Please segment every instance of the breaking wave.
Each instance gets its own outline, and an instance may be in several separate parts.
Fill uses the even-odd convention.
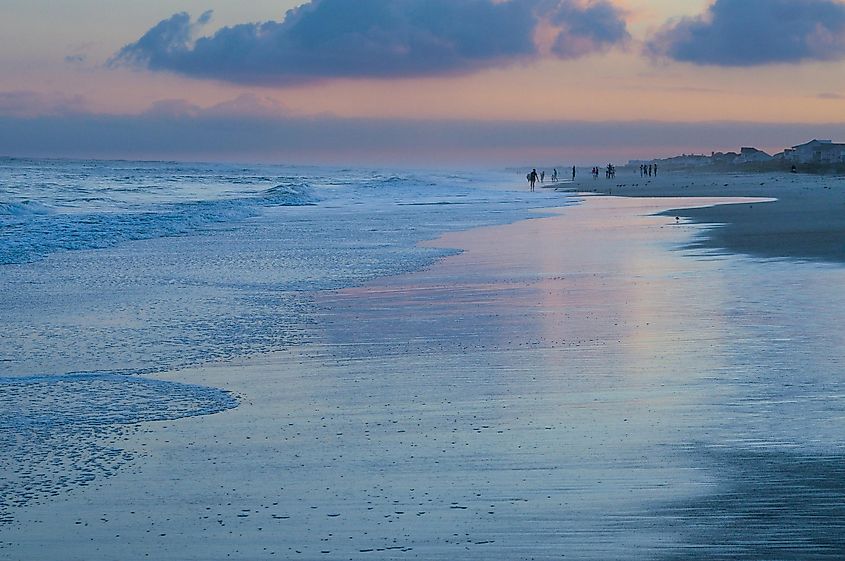
[[[29,200],[0,202],[0,264],[26,263],[40,259],[54,252],[103,248],[129,241],[183,235],[217,225],[240,222],[260,214],[263,208],[277,206],[299,206],[316,204],[318,200],[306,183],[297,182],[290,184],[280,184],[248,196],[148,205],[125,205],[93,212],[80,210],[66,204],[53,206]],[[78,204],[90,204],[90,197],[76,199]]]

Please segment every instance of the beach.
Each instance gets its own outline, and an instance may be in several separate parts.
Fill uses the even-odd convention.
[[[773,202],[760,205],[722,205],[683,211],[679,215],[703,224],[725,224],[700,241],[700,247],[712,249],[718,248],[764,258],[790,258],[821,262],[845,262],[845,212],[845,197],[840,176],[779,173],[711,173],[694,170],[663,172],[658,176],[640,177],[637,170],[626,169],[614,180],[599,183],[595,188],[600,192],[629,197],[662,197],[671,196],[708,197],[729,196],[775,198]],[[583,181],[579,184],[589,189],[589,181]]]
[[[264,0],[256,2],[42,2],[7,0],[0,22],[0,319],[0,561],[845,561],[845,122],[845,0],[445,0]]]
[[[571,188],[584,195],[546,191],[545,207],[489,225],[476,217],[449,231],[428,218],[416,252],[398,254],[407,267],[381,266],[379,272],[311,290],[299,316],[287,317],[285,344],[203,362],[134,374],[151,384],[144,394],[158,411],[176,411],[156,418],[129,418],[83,436],[95,446],[119,451],[120,463],[105,463],[85,484],[57,485],[58,493],[37,493],[9,510],[0,529],[0,560],[200,559],[741,559],[839,559],[843,558],[845,393],[841,374],[845,351],[839,326],[845,303],[842,239],[845,223],[835,210],[845,203],[837,178],[742,175],[689,176],[667,173],[649,182],[621,174],[614,180],[579,179]],[[77,473],[64,462],[33,467],[19,456],[18,470],[43,469],[52,480]],[[145,247],[198,245],[185,236],[134,242],[136,255]],[[250,273],[250,291],[272,295],[257,264]],[[308,206],[271,210],[298,217],[309,224]],[[223,299],[221,288],[195,283],[209,300]],[[441,200],[415,200],[418,212]],[[260,239],[272,248],[288,238]],[[103,389],[105,403],[117,399]]]

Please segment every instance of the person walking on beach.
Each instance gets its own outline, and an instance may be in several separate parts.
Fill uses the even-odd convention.
[[[654,175],[656,178],[658,171],[658,166],[656,162],[654,165]]]
[[[540,182],[543,183],[544,183],[544,181],[545,171],[541,171],[540,174]]]
[[[576,175],[576,166],[573,166],[572,169],[572,179],[574,182]]]
[[[558,178],[558,174],[556,168],[553,168],[553,172],[551,178],[552,182],[557,182]]]
[[[534,192],[535,188],[535,184],[538,178],[538,174],[535,168],[527,175],[530,187],[530,191]]]

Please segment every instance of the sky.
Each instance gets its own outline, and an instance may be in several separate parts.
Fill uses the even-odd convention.
[[[0,155],[363,164],[452,164],[595,163],[757,147],[773,153],[815,137],[845,141],[845,0],[309,0],[167,0],[3,0],[0,27]]]

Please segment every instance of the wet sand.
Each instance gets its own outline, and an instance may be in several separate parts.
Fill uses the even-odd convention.
[[[578,184],[580,188],[629,197],[722,197],[726,196],[776,198],[775,202],[750,205],[727,205],[679,211],[675,214],[703,224],[724,224],[696,242],[696,247],[746,254],[764,258],[782,258],[826,262],[845,262],[845,177],[782,173],[774,174],[740,173],[661,172],[657,177],[642,177],[628,170],[620,170],[614,180],[581,178]]]
[[[447,235],[431,244],[465,250],[421,272],[377,281],[360,288],[315,295],[317,343],[244,361],[164,374],[160,378],[228,389],[241,396],[239,407],[214,415],[143,424],[121,443],[137,459],[128,467],[69,494],[20,509],[12,523],[0,528],[0,559],[598,559],[840,559],[845,555],[842,470],[845,428],[844,344],[838,328],[845,305],[841,267],[718,256],[691,246],[703,228],[656,212],[715,202],[592,197],[585,204],[529,221]]]

